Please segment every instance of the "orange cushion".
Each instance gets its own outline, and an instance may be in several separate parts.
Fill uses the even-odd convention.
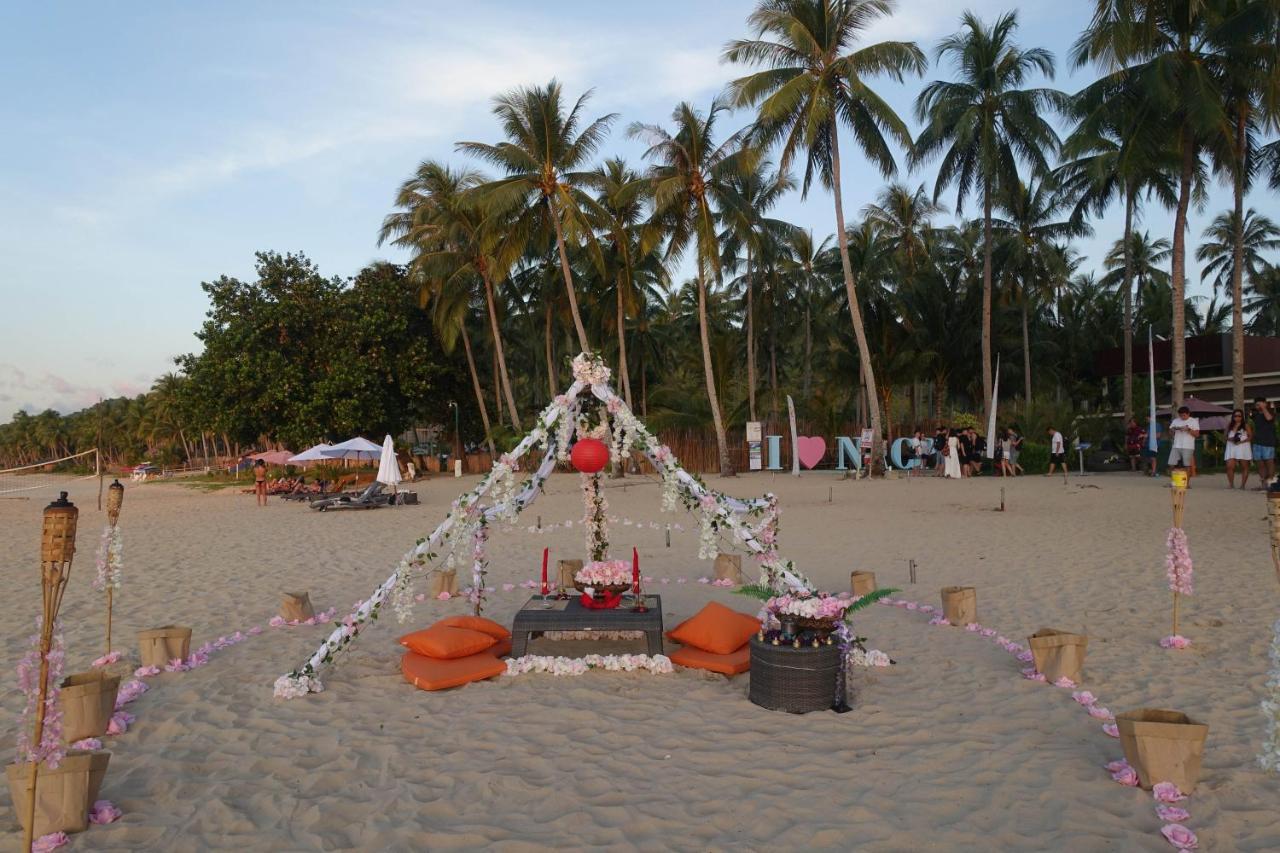
[[[687,646],[692,646],[703,651],[724,655],[739,649],[761,630],[761,622],[754,617],[735,611],[716,602],[709,602],[702,610],[667,633],[667,637]]]
[[[410,651],[404,654],[401,663],[402,673],[406,681],[420,689],[431,691],[446,689],[497,676],[506,671],[506,664],[487,652],[446,660],[431,658]]]
[[[702,669],[720,673],[731,676],[748,671],[750,667],[750,645],[745,643],[742,647],[728,654],[714,654],[686,645],[669,656],[673,663],[683,667]]]
[[[499,641],[489,634],[463,628],[438,625],[434,625],[429,628],[408,634],[399,639],[400,644],[414,652],[429,657],[445,660],[465,657],[489,649]]]
[[[467,629],[487,634],[500,641],[510,639],[511,635],[510,631],[502,625],[486,618],[472,615],[458,615],[445,618],[435,623],[437,625]]]
[[[512,651],[512,644],[510,639],[498,640],[496,644],[484,652],[498,658],[505,657]]]

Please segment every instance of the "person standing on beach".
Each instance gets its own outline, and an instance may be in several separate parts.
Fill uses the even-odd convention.
[[[1146,432],[1139,424],[1136,418],[1131,418],[1126,429],[1125,438],[1125,444],[1126,454],[1130,463],[1131,471],[1136,472],[1141,458],[1143,445],[1146,438]]]
[[[1275,414],[1269,402],[1263,396],[1254,399],[1254,410],[1251,415],[1253,426],[1253,433],[1251,445],[1253,458],[1256,463],[1261,484],[1258,489],[1264,489],[1269,481],[1276,476],[1275,456],[1277,436],[1275,422]]]
[[[1064,483],[1068,482],[1068,468],[1065,449],[1065,442],[1062,434],[1050,425],[1047,430],[1050,440],[1050,459],[1049,468],[1045,476],[1051,476],[1054,472],[1057,465],[1061,465]]]
[[[1171,421],[1170,428],[1173,438],[1172,448],[1168,461],[1169,467],[1184,467],[1188,469],[1190,477],[1196,477],[1195,456],[1195,439],[1200,435],[1199,420],[1192,417],[1189,408],[1185,405],[1178,408],[1176,417]]]
[[[1226,429],[1226,448],[1225,455],[1228,483],[1228,488],[1234,488],[1234,474],[1237,467],[1241,468],[1241,490],[1246,488],[1252,454],[1250,441],[1252,428],[1241,409],[1234,409]]]
[[[267,502],[267,467],[264,460],[258,459],[255,463],[254,467],[255,489],[256,498],[258,506],[265,506]]]
[[[1008,434],[1010,445],[1010,449],[1008,455],[1008,461],[1012,469],[1012,475],[1017,476],[1025,473],[1018,461],[1022,450],[1024,439],[1018,426],[1015,424],[1008,429]]]

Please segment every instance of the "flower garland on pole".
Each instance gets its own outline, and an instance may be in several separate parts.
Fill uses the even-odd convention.
[[[1266,685],[1270,692],[1268,697],[1260,704],[1266,718],[1266,734],[1261,752],[1258,757],[1259,764],[1265,769],[1274,773],[1280,773],[1280,619],[1274,623],[1274,633],[1269,652],[1271,667]]]

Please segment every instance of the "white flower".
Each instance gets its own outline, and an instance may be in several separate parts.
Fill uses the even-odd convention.
[[[312,693],[322,692],[324,688],[319,679],[313,676],[301,675],[296,676],[286,675],[277,679],[274,686],[274,697],[287,699],[296,698]]]

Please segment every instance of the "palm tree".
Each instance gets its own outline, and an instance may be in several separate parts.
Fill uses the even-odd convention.
[[[804,345],[802,391],[802,398],[806,406],[810,401],[813,367],[813,301],[815,292],[821,285],[821,278],[818,269],[821,257],[830,250],[831,236],[825,237],[821,243],[816,243],[811,229],[793,228],[788,233],[788,257],[786,263],[788,274],[796,284],[803,313],[803,335]]]
[[[472,312],[471,295],[466,288],[429,288],[435,295],[432,316],[433,325],[439,335],[442,347],[446,353],[454,352],[458,338],[462,341],[477,404],[491,458],[497,458],[492,428],[467,328],[467,323]]]
[[[1052,111],[1065,111],[1067,100],[1062,93],[1047,88],[1021,88],[1034,72],[1053,78],[1054,56],[1043,48],[1022,49],[1013,41],[1017,26],[1016,13],[1003,14],[989,27],[968,11],[961,18],[961,32],[944,39],[935,50],[936,60],[952,60],[960,77],[955,81],[935,81],[927,85],[916,100],[917,117],[926,123],[910,156],[913,167],[943,156],[934,188],[935,200],[953,183],[957,190],[957,213],[961,212],[967,194],[978,190],[983,204],[983,282],[981,354],[985,420],[989,418],[992,392],[992,211],[998,195],[1019,184],[1018,161],[1025,161],[1037,175],[1048,172],[1048,158],[1059,146],[1058,136],[1043,114]]]
[[[674,134],[657,125],[632,124],[628,134],[645,139],[649,146],[644,157],[654,163],[650,171],[653,199],[653,218],[643,243],[651,246],[665,238],[667,259],[678,259],[692,244],[696,274],[698,320],[706,388],[716,435],[722,476],[734,476],[713,367],[707,312],[708,279],[718,280],[720,272],[720,251],[717,224],[719,210],[724,206],[731,176],[749,168],[755,152],[743,147],[740,133],[717,145],[714,140],[715,122],[726,106],[716,101],[704,116],[685,101],[673,110]]]
[[[606,265],[612,272],[611,278],[615,283],[616,309],[615,321],[618,349],[618,368],[619,382],[628,406],[632,406],[632,392],[629,374],[625,330],[627,307],[634,307],[633,278],[639,244],[639,230],[650,188],[650,182],[632,169],[621,158],[611,158],[587,176],[586,181],[597,189],[596,206],[599,211],[598,224],[608,242]]]
[[[1092,61],[1109,71],[1095,86],[1100,90],[1141,92],[1134,125],[1155,130],[1151,135],[1160,134],[1177,157],[1177,193],[1172,241],[1171,286],[1172,399],[1175,406],[1182,402],[1185,378],[1185,285],[1187,217],[1195,179],[1207,142],[1231,135],[1231,124],[1223,85],[1229,65],[1218,41],[1221,3],[1198,0],[1148,0],[1118,3],[1113,0],[1095,0],[1094,16],[1073,47],[1072,56],[1077,67]]]
[[[758,38],[731,41],[722,53],[725,60],[763,66],[767,69],[731,82],[734,105],[759,107],[752,133],[764,147],[781,144],[780,168],[786,170],[801,149],[806,161],[801,193],[806,196],[815,175],[834,194],[837,242],[862,379],[868,390],[872,436],[871,460],[874,472],[883,466],[881,414],[875,374],[850,260],[842,197],[839,125],[850,127],[861,151],[886,177],[897,172],[890,140],[907,149],[912,143],[907,125],[868,84],[868,79],[882,74],[900,83],[907,74],[923,74],[927,61],[914,42],[884,41],[851,49],[877,21],[888,17],[895,8],[894,0],[763,0],[747,19]]]
[[[751,170],[729,178],[730,191],[725,198],[725,205],[721,215],[727,226],[724,241],[726,254],[736,255],[740,249],[745,251],[745,326],[747,349],[748,414],[752,421],[756,421],[756,367],[753,262],[760,253],[762,243],[770,236],[779,237],[791,228],[790,224],[764,216],[785,194],[795,188],[795,181],[785,172],[770,173],[770,162],[761,159]]]
[[[494,280],[506,278],[513,246],[499,238],[500,226],[491,218],[485,218],[476,203],[475,189],[486,184],[483,174],[472,170],[455,170],[439,162],[428,160],[420,164],[415,174],[401,185],[396,198],[397,211],[385,216],[379,236],[379,246],[386,240],[414,251],[409,269],[423,273],[422,278],[432,288],[452,289],[459,287],[468,293],[478,279],[483,285],[492,341],[498,368],[496,381],[505,397],[512,427],[519,432],[520,420],[508,372],[495,295]]]
[[[1280,335],[1280,265],[1265,264],[1251,280],[1247,299],[1243,308],[1249,316],[1249,329],[1252,333],[1260,335]]]
[[[1000,205],[1009,218],[995,220],[992,227],[1001,233],[1000,243],[1002,266],[1005,275],[1017,284],[1022,324],[1024,383],[1024,401],[1032,400],[1031,354],[1028,312],[1030,300],[1040,294],[1061,270],[1053,268],[1058,254],[1052,250],[1063,241],[1091,233],[1089,226],[1081,219],[1058,217],[1068,205],[1068,198],[1059,193],[1051,181],[1041,180],[1028,184],[1016,184],[1001,194]]]
[[[1196,258],[1201,264],[1201,281],[1212,279],[1214,294],[1229,291],[1234,293],[1236,282],[1256,276],[1266,262],[1262,256],[1262,251],[1273,251],[1280,247],[1280,228],[1269,218],[1251,208],[1245,213],[1243,223],[1238,221],[1234,210],[1221,212],[1204,230],[1202,236],[1204,240],[1197,249]]]
[[[603,115],[581,129],[583,108],[592,91],[583,94],[566,114],[560,84],[554,79],[544,87],[521,87],[494,98],[494,111],[507,138],[500,143],[459,142],[456,149],[501,167],[506,176],[488,183],[481,189],[487,209],[496,216],[510,215],[513,219],[507,227],[513,234],[529,236],[550,224],[555,236],[569,306],[580,347],[584,352],[590,349],[578,305],[565,237],[594,248],[591,225],[587,213],[595,210],[593,200],[585,193],[586,175],[581,171],[601,144],[616,114]]]

